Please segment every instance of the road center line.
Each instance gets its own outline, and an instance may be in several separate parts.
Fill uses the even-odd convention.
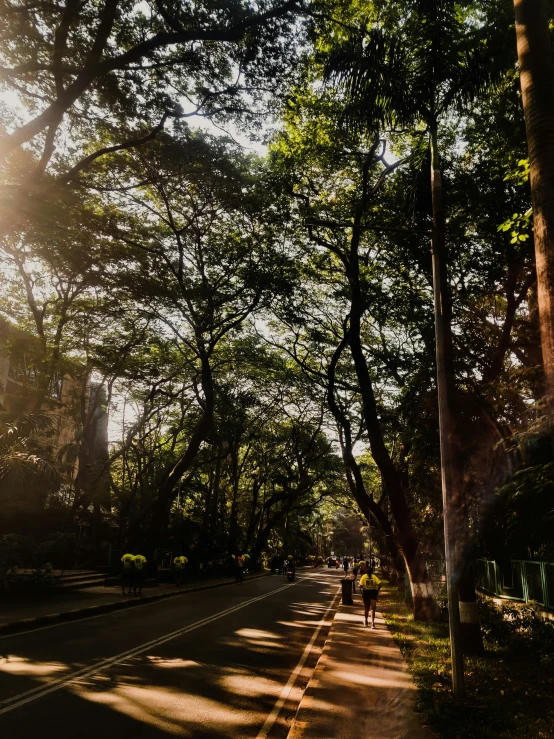
[[[296,581],[227,609],[151,641],[89,666],[65,676],[52,681],[46,686],[39,686],[0,702],[0,715],[16,709],[43,696],[56,691],[78,679],[92,675],[144,653],[153,647],[166,643],[182,635],[190,632],[259,601],[292,587],[298,583],[311,578],[303,578]]]
[[[297,665],[280,695],[271,712],[268,716],[256,739],[266,739],[274,725],[282,708],[290,694],[298,676],[300,673],[322,628],[325,624],[328,616],[331,611],[336,608],[336,603],[340,594],[340,590],[332,600],[322,619],[318,624]]]

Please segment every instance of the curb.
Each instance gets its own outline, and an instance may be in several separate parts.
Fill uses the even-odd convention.
[[[74,621],[93,616],[126,609],[191,593],[223,587],[235,584],[234,579],[222,583],[207,584],[173,592],[168,592],[150,596],[146,596],[135,600],[119,601],[62,612],[12,622],[0,623],[0,635],[22,633],[35,627]],[[271,575],[270,571],[261,574],[250,576],[246,582]]]

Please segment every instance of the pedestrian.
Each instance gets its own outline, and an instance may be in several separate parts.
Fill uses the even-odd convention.
[[[343,568],[346,576],[347,572],[348,574],[349,564],[348,557],[347,559],[345,556],[343,564]]]
[[[236,582],[242,585],[243,583],[243,575],[244,563],[242,555],[238,555],[236,562]]]
[[[126,553],[121,558],[122,565],[121,578],[122,595],[131,595],[131,588],[133,579],[134,565],[134,555],[131,553]],[[126,583],[128,588],[128,593],[125,592],[125,587]]]
[[[366,628],[368,625],[368,615],[371,608],[371,628],[375,630],[375,620],[376,604],[379,590],[381,586],[381,581],[373,572],[373,568],[369,567],[366,573],[361,576],[360,583],[360,588],[362,593],[364,608],[364,621]]]
[[[187,556],[180,555],[175,557],[173,563],[175,571],[175,585],[180,588],[183,581],[185,566],[188,562]]]
[[[292,555],[288,555],[286,562],[285,574],[286,573],[290,570],[295,574],[295,563],[293,558]]]
[[[359,569],[359,565],[355,557],[352,564],[353,582],[353,590],[354,594],[356,592],[355,587],[356,589],[356,581],[358,574]]]
[[[133,595],[140,597],[142,596],[142,589],[146,574],[146,570],[147,558],[138,552],[134,554],[134,572]]]

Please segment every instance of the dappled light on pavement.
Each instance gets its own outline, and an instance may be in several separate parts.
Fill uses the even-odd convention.
[[[159,657],[151,655],[147,655],[146,659],[156,666],[162,668],[173,668],[177,669],[195,667],[200,666],[200,663],[190,660],[185,660],[180,658],[168,659],[163,659]]]
[[[150,686],[119,685],[108,693],[91,692],[74,686],[72,690],[83,699],[103,704],[135,720],[158,727],[170,733],[182,736],[194,736],[195,726],[209,723],[218,726],[236,725],[245,722],[242,713],[221,702],[197,694],[192,701],[177,688]]]
[[[0,656],[0,672],[15,675],[22,675],[36,677],[47,677],[51,675],[57,675],[65,670],[68,670],[68,666],[59,662],[36,662],[21,656],[13,655]]]
[[[14,638],[19,650],[11,649],[0,660],[0,731],[13,739],[28,739],[32,712],[22,707],[27,705],[47,719],[58,739],[74,736],[73,730],[78,723],[80,739],[132,736],[136,739],[160,739],[175,736],[199,739],[255,739],[276,705],[309,640],[329,607],[330,595],[336,595],[337,584],[330,582],[330,594],[322,595],[316,578],[307,578],[290,589],[277,589],[272,601],[227,614],[218,622],[200,627],[193,634],[180,632],[180,626],[210,613],[198,611],[198,601],[179,601],[122,617],[66,625],[49,633],[50,639],[45,641],[42,632]],[[277,717],[270,739],[284,738],[302,692],[299,684],[294,697]],[[212,594],[201,597],[213,603],[212,613],[221,610],[221,599]],[[257,583],[254,589],[273,592],[275,580]],[[154,615],[163,620],[163,631],[150,629]],[[305,671],[298,675],[299,682],[310,677]],[[176,631],[180,633],[168,639],[163,636]],[[312,657],[312,669],[316,660],[317,649]],[[58,659],[46,659],[54,654]]]
[[[415,689],[401,653],[381,618],[376,618],[376,630],[364,628],[361,604],[359,598],[353,607],[342,606],[336,615],[324,651],[302,700],[295,724],[288,739],[321,739],[326,736],[335,739],[356,739],[370,736],[375,739],[425,739],[426,735],[413,712]]]

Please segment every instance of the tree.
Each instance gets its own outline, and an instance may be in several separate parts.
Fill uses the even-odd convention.
[[[518,59],[523,105],[527,135],[533,214],[535,253],[542,353],[545,376],[545,397],[551,435],[554,441],[554,63],[545,0],[514,0]]]
[[[217,389],[217,349],[229,335],[238,335],[244,322],[256,311],[268,305],[277,291],[285,290],[292,269],[291,258],[281,240],[283,215],[280,203],[273,195],[263,169],[238,153],[228,140],[217,140],[201,135],[191,136],[184,132],[182,139],[166,138],[158,144],[152,144],[147,157],[140,153],[121,165],[131,169],[140,185],[118,192],[116,184],[112,189],[121,203],[120,217],[112,233],[120,248],[120,269],[115,271],[114,286],[124,302],[133,301],[134,310],[157,326],[160,333],[169,335],[187,370],[199,414],[187,446],[180,457],[167,471],[155,502],[153,531],[165,528],[177,484],[189,470],[201,446],[213,431]]]
[[[327,66],[327,75],[338,82],[347,92],[346,117],[355,128],[362,126],[372,132],[380,126],[413,126],[422,121],[428,131],[431,160],[431,238],[434,284],[438,396],[441,442],[446,557],[453,654],[455,691],[462,690],[463,672],[457,644],[458,620],[458,583],[462,582],[460,597],[465,600],[476,600],[472,588],[463,586],[463,545],[454,547],[454,540],[467,542],[467,519],[463,497],[463,478],[457,420],[452,328],[452,305],[447,270],[444,200],[442,177],[439,155],[438,122],[454,107],[460,111],[467,107],[488,82],[494,69],[491,55],[483,44],[482,30],[468,30],[470,16],[463,17],[461,10],[453,0],[415,0],[411,5],[401,30],[388,31],[379,26],[332,51]],[[464,607],[462,614],[471,614],[472,622],[465,625],[467,650],[483,649],[478,626],[474,621],[474,608]]]
[[[86,175],[91,166],[119,151],[138,149],[158,135],[170,121],[192,116],[205,116],[223,123],[231,118],[253,121],[256,107],[282,84],[283,74],[294,62],[295,44],[290,42],[302,29],[294,19],[303,9],[297,0],[288,0],[258,4],[232,2],[218,8],[207,3],[186,7],[171,0],[153,0],[140,6],[115,0],[83,5],[74,0],[59,4],[42,3],[26,5],[4,0],[0,9],[3,18],[0,84],[15,104],[0,123],[0,160],[5,164],[3,197],[0,203],[0,234],[8,234],[32,217],[57,191],[87,186]]]
[[[367,241],[371,227],[367,227],[371,215],[378,210],[379,191],[389,175],[396,170],[400,162],[389,166],[384,159],[381,141],[355,132],[351,135],[342,136],[335,118],[321,116],[321,110],[327,108],[326,113],[336,112],[337,100],[309,94],[300,97],[290,106],[289,127],[279,144],[284,166],[289,168],[296,196],[303,203],[302,214],[309,228],[309,236],[314,245],[319,270],[331,275],[341,274],[342,279],[332,300],[343,299],[347,313],[345,333],[355,373],[367,437],[376,463],[381,473],[397,529],[397,534],[411,579],[414,596],[414,612],[418,618],[434,617],[435,607],[432,590],[418,543],[402,477],[387,448],[372,376],[362,341],[364,316],[371,305],[375,289],[371,282],[371,271],[364,269],[364,261],[369,262],[373,245]],[[321,249],[328,252],[327,259],[320,256]],[[342,317],[337,322],[342,325]]]

